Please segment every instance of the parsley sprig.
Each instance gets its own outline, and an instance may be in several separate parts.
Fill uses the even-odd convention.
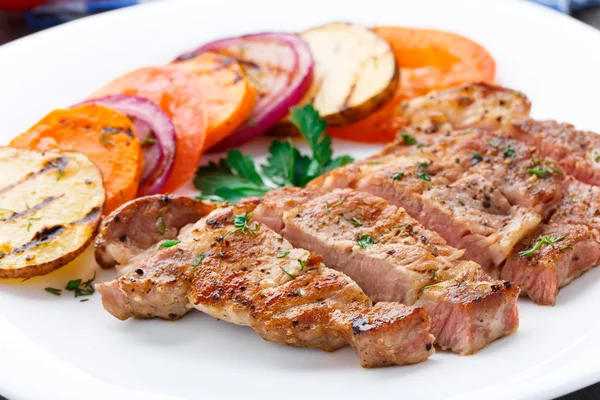
[[[249,211],[244,214],[239,215],[235,215],[233,223],[236,228],[228,232],[224,235],[234,234],[238,232],[243,233],[249,232],[254,235],[256,235],[256,232],[259,230],[260,226],[256,220],[253,225],[249,225],[249,223],[252,218],[253,212]]]
[[[252,155],[243,155],[239,150],[229,150],[225,158],[216,163],[211,163],[198,169],[195,176],[194,185],[203,192],[199,199],[236,202],[245,197],[254,196],[262,196],[267,192],[278,187],[289,186],[304,186],[311,180],[335,168],[345,165],[354,161],[352,157],[346,155],[336,158],[332,158],[331,138],[325,134],[326,122],[320,118],[318,113],[311,104],[306,106],[292,108],[290,119],[306,140],[312,152],[311,156],[303,154],[295,147],[290,139],[283,141],[274,140],[271,144],[266,164],[260,165],[260,174],[257,169]]]

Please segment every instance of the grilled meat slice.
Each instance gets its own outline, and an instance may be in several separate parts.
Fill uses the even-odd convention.
[[[509,254],[514,246],[524,237],[535,229],[541,221],[540,216],[524,208],[510,205],[506,198],[486,179],[478,175],[469,175],[447,186],[435,186],[422,195],[422,209],[418,219],[429,229],[436,231],[454,247],[465,249],[464,258],[480,263],[491,276],[498,276],[497,269]]]
[[[472,354],[484,347],[492,341],[516,332],[519,325],[519,316],[516,304],[520,289],[508,281],[480,282],[469,282],[450,280],[430,285],[425,287],[419,299],[416,304],[425,308],[432,321],[432,330],[436,335],[436,342],[444,349],[449,349],[462,355]]]
[[[314,347],[332,351],[348,343],[356,348],[361,357],[361,364],[365,367],[421,362],[432,354],[433,337],[428,330],[430,322],[424,310],[390,303],[375,307],[357,284],[344,274],[327,268],[321,264],[321,257],[300,249],[293,249],[290,243],[262,224],[248,221],[250,215],[246,214],[246,227],[240,230],[239,215],[235,216],[232,209],[226,208],[216,211],[196,224],[190,235],[191,243],[202,243],[211,249],[204,252],[201,261],[192,272],[192,284],[188,297],[194,307],[214,317],[238,324],[252,326],[264,339],[293,346]]]
[[[528,118],[531,105],[529,101],[522,93],[508,89],[483,83],[470,83],[462,86],[441,91],[433,91],[426,95],[403,102],[398,108],[397,113],[406,119],[412,127],[421,132],[428,133],[445,132],[452,129],[470,128],[497,129],[503,125],[512,122],[518,122]]]
[[[433,335],[443,339],[437,342],[445,349],[451,349],[461,354],[471,354],[495,339],[514,332],[518,326],[518,313],[515,302],[519,292],[517,287],[500,295],[491,293],[490,287],[503,287],[504,282],[492,281],[475,262],[458,260],[462,252],[447,245],[444,239],[435,233],[425,229],[402,209],[390,205],[383,199],[367,194],[345,189],[318,196],[297,207],[286,210],[283,217],[283,236],[293,244],[322,254],[326,263],[347,274],[375,301],[398,301],[407,304],[419,303],[435,311],[439,318],[445,318],[431,323],[438,329]],[[453,282],[446,285],[447,290],[433,291],[422,301],[417,299],[423,296],[425,289],[442,282]],[[272,193],[270,199],[263,199],[263,206],[274,198],[276,204],[280,204],[289,191],[278,190]],[[458,286],[472,294],[471,299],[455,295]],[[439,310],[458,316],[454,324],[445,324],[447,316]],[[278,218],[279,210],[264,218]],[[298,198],[298,188],[293,198]],[[267,205],[266,210],[276,209]],[[458,324],[461,331],[454,330]]]
[[[541,157],[534,148],[509,138],[507,134],[501,131],[495,132],[475,132],[468,136],[462,135],[460,140],[445,153],[446,157],[458,157],[467,174],[478,174],[484,177],[507,198],[510,204],[528,208],[544,217],[549,216],[561,201],[563,196],[562,173],[552,160]]]
[[[104,219],[94,242],[96,262],[103,267],[108,268],[115,267],[119,269],[123,266],[129,264],[134,257],[152,247],[161,240],[174,239],[185,225],[192,224],[215,209],[214,203],[196,200],[185,196],[169,195],[155,195],[139,198],[125,204],[114,211]]]
[[[406,304],[414,304],[422,288],[443,278],[450,279],[455,260],[462,256],[462,251],[449,247],[439,235],[425,229],[415,220],[408,216],[404,210],[390,205],[383,199],[368,194],[346,189],[332,192],[286,212],[283,217],[285,228],[281,234],[295,246],[306,248],[323,255],[326,263],[347,274],[375,301],[396,301]]]
[[[156,317],[172,320],[180,318],[192,308],[186,297],[190,290],[191,272],[197,266],[198,254],[211,251],[210,243],[199,242],[193,241],[193,229],[195,225],[188,225],[179,231],[177,239],[181,242],[174,246],[165,247],[169,240],[174,240],[175,236],[167,236],[164,241],[153,244],[147,249],[119,267],[117,280],[96,284],[96,288],[101,294],[104,308],[118,319],[124,320],[131,317],[136,318],[151,318]],[[250,199],[239,203],[233,208],[234,212],[242,214],[253,209],[256,205],[256,199]],[[133,208],[128,211],[132,215],[145,215],[150,221],[155,221],[157,217],[145,212],[137,211]],[[143,210],[147,210],[147,202],[138,202],[137,205]],[[163,208],[159,206],[154,209],[158,215]],[[155,226],[150,224],[148,229],[154,230]],[[190,203],[191,208],[196,206]]]
[[[568,174],[583,182],[593,185],[600,185],[600,137],[597,133],[576,130],[573,125],[551,121],[541,121],[527,120],[527,121],[513,125],[512,133],[516,139],[523,141],[531,146],[537,147],[542,154],[557,161],[562,169]]]
[[[157,317],[170,320],[178,319],[192,309],[186,297],[189,290],[189,269],[194,261],[192,252],[182,251],[177,247],[159,249],[149,254],[145,258],[128,267],[123,275],[113,281],[97,284],[96,288],[102,297],[102,303],[105,309],[118,319],[125,320],[131,317],[143,319]]]
[[[317,187],[310,189],[303,189],[296,187],[284,187],[265,194],[261,202],[254,211],[255,218],[262,223],[266,225],[277,233],[281,233],[283,227],[283,216],[284,212],[290,209],[302,204],[323,193],[321,189]]]
[[[407,146],[401,139],[387,146],[381,154],[372,159],[387,160],[393,156],[428,156],[439,164],[450,166],[454,171],[453,175],[445,174],[450,177],[455,176],[458,170],[463,171],[463,175],[476,174],[483,176],[502,192],[511,204],[529,208],[545,217],[549,216],[561,201],[563,193],[562,179],[563,175],[554,161],[540,156],[535,147],[531,147],[510,137],[505,131],[488,132],[475,129],[453,130],[444,134],[432,135],[417,135],[418,145]]]
[[[503,267],[501,276],[518,284],[522,291],[538,304],[545,305],[554,305],[559,289],[566,285],[586,271],[596,265],[600,258],[600,243],[587,226],[583,225],[575,225],[558,222],[551,222],[542,226],[538,230],[522,241],[515,248]]]
[[[600,187],[589,185],[576,180],[572,177],[568,177],[564,180],[565,194],[562,202],[554,214],[552,215],[551,222],[556,222],[583,225],[588,227],[596,238],[600,241]]]

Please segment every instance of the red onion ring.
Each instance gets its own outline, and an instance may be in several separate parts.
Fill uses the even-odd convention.
[[[232,147],[237,147],[264,133],[275,125],[288,115],[289,108],[299,103],[311,86],[313,75],[313,59],[308,45],[299,35],[287,33],[260,33],[219,40],[206,44],[195,50],[179,56],[175,61],[183,61],[194,57],[206,51],[213,51],[234,58],[245,68],[247,73],[258,92],[258,99],[252,113],[247,122],[240,127],[231,135],[210,149],[211,152],[222,151]]]
[[[113,95],[99,98],[87,100],[79,104],[94,103],[109,107],[128,116],[133,122],[136,133],[141,142],[144,153],[144,167],[139,187],[137,192],[138,196],[154,195],[160,193],[173,167],[176,149],[175,128],[169,116],[155,104],[149,100],[141,97],[128,95]]]

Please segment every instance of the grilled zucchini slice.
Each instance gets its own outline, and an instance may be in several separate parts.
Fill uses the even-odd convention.
[[[311,102],[322,118],[326,119],[329,126],[337,126],[352,123],[368,115],[392,97],[397,88],[399,77],[398,67],[391,46],[373,31],[362,25],[340,22],[336,22],[308,30],[300,35],[308,43],[313,54],[315,65],[313,83],[303,102]]]
[[[100,171],[85,155],[75,152],[50,151],[42,152],[4,147],[0,147],[0,278],[25,278],[46,274],[66,264],[86,249],[91,242],[101,220],[105,199],[105,195]]]

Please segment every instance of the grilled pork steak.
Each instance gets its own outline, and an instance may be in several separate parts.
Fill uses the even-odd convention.
[[[351,190],[337,190],[321,196],[311,192],[301,197],[302,188],[273,191],[256,210],[257,219],[275,220],[282,211],[272,205],[285,204],[285,197],[304,198],[301,206],[284,208],[282,235],[294,245],[322,254],[326,263],[350,276],[374,301],[398,301],[407,304],[420,304],[436,313],[441,319],[434,321],[436,341],[444,349],[450,349],[461,354],[473,353],[492,341],[515,331],[518,326],[518,311],[516,305],[519,289],[507,283],[491,280],[476,263],[458,260],[463,252],[448,246],[442,237],[425,229],[402,209],[390,205],[381,198]],[[443,282],[449,290],[429,292],[429,288],[436,287]],[[452,324],[445,324],[448,313],[457,317]],[[459,288],[462,295],[455,294]],[[461,331],[453,330],[458,325]]]
[[[600,244],[587,226],[553,222],[544,224],[535,232],[516,246],[502,270],[501,277],[518,283],[523,292],[538,304],[545,305],[554,305],[560,287],[564,286],[598,263],[600,256]]]
[[[96,260],[103,268],[120,267],[129,263],[131,259],[163,240],[176,238],[179,232],[184,226],[195,222],[215,209],[214,203],[196,200],[185,196],[169,195],[157,195],[138,198],[125,204],[114,211],[104,219],[94,242]]]
[[[397,156],[394,161],[381,164],[362,162],[340,168],[322,176],[309,184],[309,188],[316,187],[326,190],[343,187],[349,187],[381,197],[394,205],[402,207],[428,229],[436,231],[453,247],[465,249],[465,258],[479,263],[486,271],[495,277],[499,276],[498,268],[518,241],[534,230],[541,220],[541,216],[520,206],[512,206],[506,197],[486,179],[480,175],[464,173],[459,163],[433,153],[422,153],[411,156]]]
[[[321,258],[305,250],[292,248],[291,244],[267,227],[251,220],[251,211],[257,204],[251,201],[216,210],[179,234],[177,243],[168,242],[170,247],[159,246],[144,259],[124,268],[125,274],[114,281],[97,285],[107,310],[119,319],[159,317],[167,319],[177,319],[194,307],[214,317],[238,324],[251,326],[266,340],[294,346],[321,348],[330,352],[349,343],[358,351],[363,367],[374,367],[425,361],[433,352],[433,337],[429,332],[430,321],[424,309],[393,303],[382,303],[373,307],[371,301],[350,277],[321,265]]]
[[[576,130],[573,125],[551,121],[539,121],[530,120],[515,125],[511,132],[516,138],[532,146],[536,146],[543,155],[557,161],[562,169],[568,174],[583,182],[594,185],[600,185],[600,167],[598,155],[600,155],[600,137],[597,133]]]
[[[444,132],[454,129],[471,128],[496,129],[511,122],[519,122],[528,118],[531,105],[529,101],[522,93],[508,89],[483,83],[470,83],[459,87],[441,91],[433,91],[426,95],[403,102],[398,110],[399,114],[406,119],[413,128],[420,132],[429,133]]]

